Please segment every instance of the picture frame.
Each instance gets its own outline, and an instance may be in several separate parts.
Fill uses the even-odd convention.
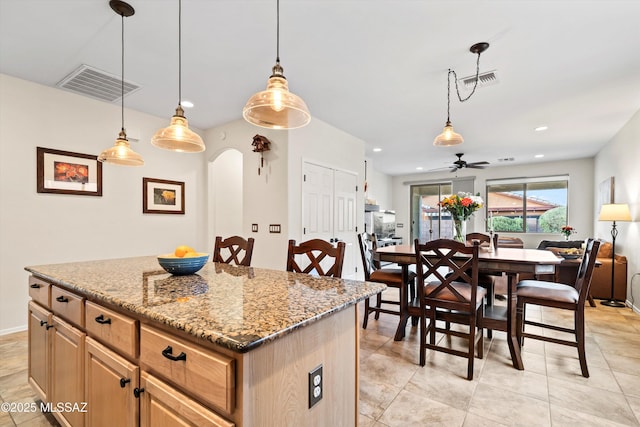
[[[37,193],[51,193],[90,196],[102,196],[102,163],[97,160],[97,156],[47,148],[37,147]]]
[[[185,214],[185,183],[183,182],[143,177],[143,213],[160,214]]]
[[[598,186],[598,205],[596,214],[599,213],[603,204],[614,204],[614,177],[612,176],[602,181]]]

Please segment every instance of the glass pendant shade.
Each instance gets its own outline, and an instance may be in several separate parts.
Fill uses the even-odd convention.
[[[458,145],[464,142],[464,140],[462,136],[454,131],[453,127],[450,121],[447,121],[442,133],[435,138],[433,144],[435,146],[451,146]]]
[[[171,119],[170,125],[157,131],[151,141],[152,145],[159,148],[179,152],[190,152],[192,153],[205,151],[206,147],[201,137],[196,133],[189,129],[187,120],[184,115],[183,108],[179,105],[174,116]]]
[[[311,117],[308,109],[304,101],[298,96],[290,92],[289,93],[287,80],[282,73],[282,69],[278,63],[273,68],[273,73],[269,78],[266,90],[254,94],[247,102],[243,110],[243,115],[244,119],[253,124],[261,127],[275,129],[293,129],[303,127],[309,123]]]
[[[103,162],[117,165],[128,166],[144,166],[144,161],[140,155],[131,149],[124,130],[122,129],[113,147],[105,150],[99,155],[97,160]]]

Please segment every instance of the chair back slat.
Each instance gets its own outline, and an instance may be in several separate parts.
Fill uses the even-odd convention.
[[[295,240],[289,240],[287,260],[287,271],[309,274],[316,274],[322,276],[341,277],[344,258],[345,246],[345,242],[338,242],[335,248],[330,242],[319,239],[313,239],[302,243],[297,246]],[[328,268],[321,265],[327,257],[332,259],[332,263]],[[302,255],[299,264],[296,260],[297,255]]]
[[[379,268],[374,259],[374,254],[377,248],[377,241],[374,233],[365,233],[358,234],[358,238],[365,279],[367,281],[369,280],[372,273]]]
[[[217,235],[215,243],[212,261],[216,262],[246,266],[250,266],[251,262],[254,243],[254,238],[245,239],[239,236],[232,236],[225,239]]]
[[[593,272],[595,265],[598,250],[601,242],[591,238],[589,238],[586,243],[585,248],[580,265],[578,269],[576,281],[574,286],[579,293],[579,298],[580,304],[583,304],[588,296]]]
[[[439,239],[420,244],[416,238],[415,243],[418,289],[418,298],[436,299],[440,300],[445,299],[451,301],[445,297],[452,294],[458,303],[466,303],[467,299],[456,290],[452,283],[461,281],[470,284],[472,289],[469,304],[475,304],[478,280],[478,262],[479,242],[475,241],[472,246],[468,246],[463,243],[447,239]],[[440,284],[427,295],[424,295],[424,283],[431,277],[435,277]],[[458,255],[466,255],[468,258],[462,258]],[[443,274],[443,268],[448,271]]]

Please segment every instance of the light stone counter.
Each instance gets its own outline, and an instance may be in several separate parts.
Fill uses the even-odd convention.
[[[24,267],[34,276],[63,287],[97,302],[105,302],[123,309],[237,352],[243,353],[350,306],[385,289],[383,284],[350,280],[319,277],[287,272],[249,267],[239,267],[209,262],[196,275],[174,276],[163,271],[154,256]]]

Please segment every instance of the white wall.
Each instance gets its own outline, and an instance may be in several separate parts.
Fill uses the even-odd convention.
[[[532,164],[508,166],[492,166],[485,169],[464,169],[459,171],[456,177],[475,176],[475,193],[479,192],[482,197],[486,202],[486,180],[502,178],[532,177],[569,174],[570,178],[569,185],[569,224],[578,231],[574,236],[575,240],[583,239],[594,235],[593,226],[594,195],[593,178],[593,158],[556,162],[543,162]],[[409,210],[409,186],[403,183],[426,181],[441,179],[445,181],[452,178],[450,171],[444,171],[438,173],[406,175],[393,177],[393,196],[397,222],[404,223],[404,228],[398,228],[397,232],[402,231],[403,240],[409,242],[410,225]],[[541,240],[561,240],[562,236],[558,234],[545,234],[500,233],[506,236],[512,236],[521,238],[527,248],[536,248]],[[477,231],[484,232],[485,210],[481,209],[474,214],[467,227],[467,232]]]
[[[214,236],[220,235],[224,238],[235,235],[244,235],[243,217],[237,213],[243,213],[243,154],[239,151],[232,148],[220,154],[215,160],[209,164],[209,200],[210,204],[209,215],[209,222],[213,228],[209,234],[210,247],[213,248],[215,241]]]
[[[167,106],[168,117],[157,118],[130,110],[125,111],[125,124],[130,136],[139,136],[140,142],[131,142],[132,146],[145,159],[145,166],[136,168],[103,164],[103,197],[97,197],[36,193],[36,146],[95,155],[113,145],[120,128],[120,107],[0,74],[0,334],[26,328],[26,311],[28,294],[26,266],[94,259],[152,255],[169,252],[178,244],[187,244],[201,251],[209,251],[204,233],[206,206],[206,169],[203,155],[174,153],[150,146],[150,139],[157,129],[168,125],[172,106]],[[142,214],[142,177],[185,181],[185,215]]]
[[[633,222],[617,222],[619,233],[616,239],[616,252],[627,257],[628,271],[627,298],[629,302],[633,301],[636,311],[640,311],[640,276],[633,278],[633,274],[640,274],[640,222],[640,169],[639,164],[640,158],[640,109],[630,120],[595,158],[595,162],[593,183],[597,192],[598,184],[607,178],[613,176],[615,188],[615,203],[627,203],[630,209]],[[594,204],[594,224],[596,236],[611,242],[611,222],[598,222]]]
[[[367,175],[368,191],[366,197],[369,199],[375,200],[375,204],[379,205],[382,210],[395,210],[393,203],[393,181],[392,177],[380,172],[376,168],[378,161],[371,158],[367,158]],[[382,152],[380,156],[382,162],[383,160],[384,156]]]

